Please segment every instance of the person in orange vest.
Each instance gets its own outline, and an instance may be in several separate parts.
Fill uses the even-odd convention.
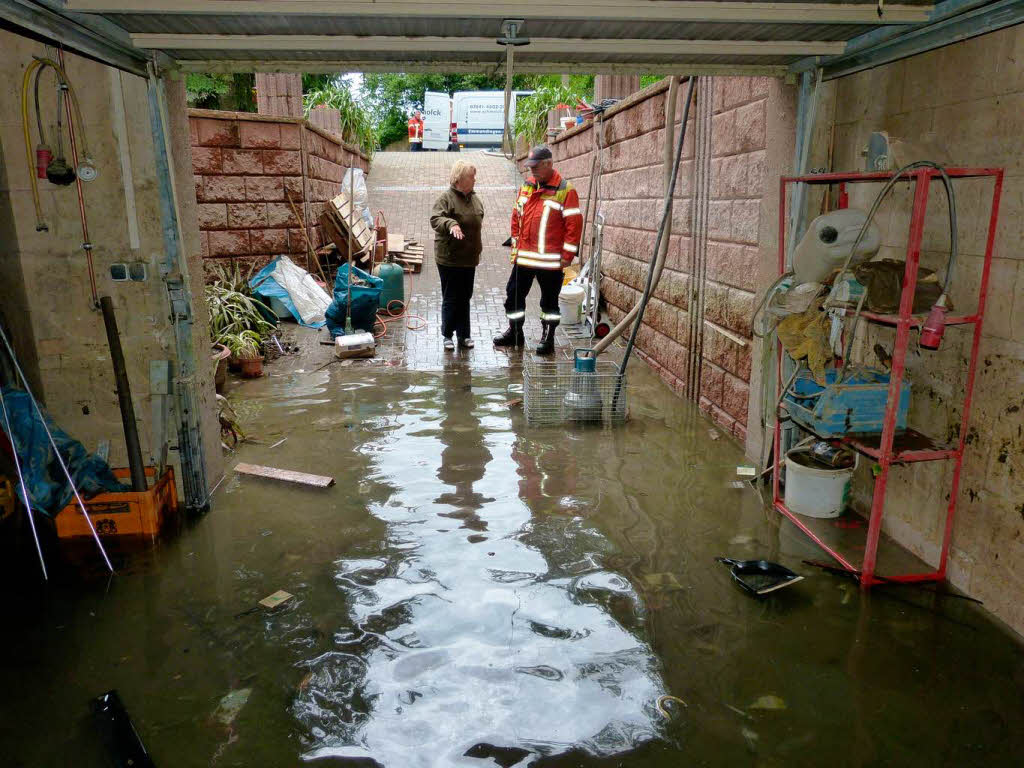
[[[511,257],[512,269],[506,288],[505,308],[509,326],[505,333],[493,340],[496,347],[522,347],[525,343],[524,327],[526,311],[526,299],[534,280],[539,283],[541,294],[540,302],[543,336],[535,354],[545,355],[554,353],[555,331],[561,319],[558,302],[564,276],[563,270],[577,257],[582,234],[583,220],[577,191],[554,169],[551,149],[541,144],[531,150],[525,164],[533,173],[520,188],[511,219]]]
[[[424,125],[420,111],[415,111],[414,115],[408,121],[408,135],[410,147],[410,151],[417,152],[422,150],[423,131]]]

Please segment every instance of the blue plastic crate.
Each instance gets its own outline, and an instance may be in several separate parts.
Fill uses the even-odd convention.
[[[786,406],[794,422],[821,437],[838,437],[850,434],[877,434],[882,433],[890,380],[888,372],[872,369],[860,369],[848,372],[842,384],[836,385],[837,369],[828,369],[826,373],[827,386],[823,388],[815,382],[809,371],[803,370],[798,375],[785,399]],[[901,384],[896,424],[897,431],[905,430],[912,386],[905,378]]]

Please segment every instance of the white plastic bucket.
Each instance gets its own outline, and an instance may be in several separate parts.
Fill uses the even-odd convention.
[[[559,310],[561,317],[561,323],[564,325],[579,325],[582,321],[582,304],[584,299],[585,293],[584,289],[579,286],[570,284],[562,287],[559,297]]]
[[[841,515],[845,507],[849,496],[851,481],[859,456],[852,467],[833,469],[827,469],[807,466],[794,457],[805,457],[809,455],[804,449],[794,448],[787,453],[785,463],[786,468],[784,501],[787,508],[798,514],[815,518],[835,518]]]

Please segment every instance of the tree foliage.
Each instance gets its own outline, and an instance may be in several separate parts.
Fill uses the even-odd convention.
[[[255,75],[251,73],[217,74],[191,73],[186,75],[186,92],[189,106],[206,109],[210,109],[247,112],[257,111],[255,93]]]
[[[348,142],[358,146],[370,156],[378,146],[378,138],[372,117],[352,92],[350,84],[340,76],[327,76],[303,75],[303,81],[305,114],[309,115],[310,110],[318,106],[324,106],[338,110],[340,116],[342,137]]]

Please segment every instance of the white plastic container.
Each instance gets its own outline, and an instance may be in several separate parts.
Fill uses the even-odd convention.
[[[810,455],[803,449],[792,449],[786,455],[785,464],[786,468],[784,502],[788,509],[797,514],[815,518],[835,518],[840,516],[845,508],[849,496],[851,481],[859,456],[856,459],[853,467],[834,469],[827,469],[807,466],[799,460]]]
[[[586,293],[581,286],[569,284],[562,287],[562,291],[558,295],[558,311],[562,318],[562,325],[578,325],[583,322],[583,297]]]

